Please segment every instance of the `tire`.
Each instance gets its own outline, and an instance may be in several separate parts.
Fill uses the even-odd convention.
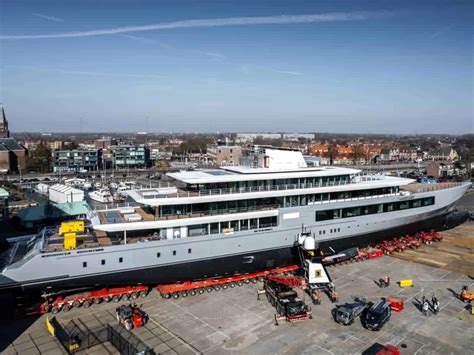
[[[166,299],[170,299],[171,298],[171,294],[167,293],[163,294],[161,294],[162,297]]]
[[[254,278],[250,280],[252,282],[250,283],[256,284],[258,280],[255,278]]]
[[[211,293],[213,290],[213,288],[209,286],[210,287],[206,287],[206,291],[209,293]]]
[[[188,292],[186,291],[182,291],[181,293],[180,291],[180,296],[184,298],[188,296]]]
[[[100,298],[95,298],[93,301],[94,304],[100,304],[102,301],[102,299]]]
[[[202,288],[200,288],[197,290],[198,294],[202,294],[206,291]]]
[[[215,291],[219,291],[221,289],[220,285],[216,285],[213,287]]]
[[[196,290],[192,290],[188,293],[192,296],[195,296],[197,294]]]
[[[78,301],[74,301],[72,305],[73,308],[79,308],[81,305],[82,304]]]
[[[236,286],[234,282],[231,282],[228,284],[230,288],[235,288],[235,286]]]
[[[121,298],[121,296],[115,295],[117,296],[113,296],[112,300],[115,304],[116,303],[120,302]]]
[[[131,293],[131,298],[133,299],[137,299],[139,296],[139,294],[135,292]]]
[[[129,300],[130,296],[129,294],[125,294],[122,296],[122,300],[125,301]]]
[[[240,287],[241,286],[243,285],[243,282],[241,281],[239,281],[235,284]]]
[[[60,308],[59,308],[55,306],[53,308],[52,306],[51,312],[52,314],[56,314],[60,312]]]
[[[92,304],[90,300],[85,300],[83,303],[83,307],[85,308],[89,308],[91,305]]]
[[[228,285],[226,284],[224,284],[221,286],[222,290],[226,290],[228,287]]]
[[[173,299],[179,299],[180,296],[179,293],[173,293],[172,295]]]
[[[142,298],[148,297],[147,296],[148,293],[145,291],[141,291],[139,295],[140,295],[141,299]]]
[[[109,296],[103,298],[104,302],[108,303],[113,299]]]
[[[69,304],[64,304],[66,305],[63,305],[61,309],[63,312],[67,312],[69,311],[71,307],[70,308]]]
[[[250,282],[250,280],[249,279],[245,279],[244,282],[245,284],[249,284]]]

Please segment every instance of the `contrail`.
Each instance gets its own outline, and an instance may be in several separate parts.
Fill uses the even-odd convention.
[[[49,39],[54,38],[66,38],[85,37],[137,32],[172,29],[187,28],[200,28],[230,26],[261,25],[284,24],[296,24],[328,22],[360,21],[390,16],[394,12],[384,11],[370,11],[366,12],[344,12],[320,14],[292,15],[252,17],[239,17],[227,18],[207,19],[185,20],[172,22],[138,26],[127,26],[114,28],[85,31],[44,34],[10,35],[0,35],[0,39],[7,40]]]
[[[49,16],[44,14],[38,13],[32,13],[32,15],[37,17],[51,21],[58,22],[64,22],[64,20],[58,17]]]

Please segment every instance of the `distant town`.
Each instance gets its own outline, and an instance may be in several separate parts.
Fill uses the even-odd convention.
[[[460,136],[440,135],[393,135],[371,134],[301,133],[255,133],[166,134],[143,132],[128,134],[84,133],[20,133],[11,135],[5,110],[2,106],[0,114],[0,171],[2,175],[38,173],[75,174],[97,173],[106,170],[130,172],[141,170],[182,170],[206,167],[241,165],[256,165],[252,160],[255,150],[270,146],[291,150],[300,150],[304,155],[309,165],[317,166],[330,165],[355,165],[364,166],[368,169],[397,168],[403,174],[416,178],[420,175],[441,181],[462,180],[472,176],[474,149],[474,135],[470,134]]]

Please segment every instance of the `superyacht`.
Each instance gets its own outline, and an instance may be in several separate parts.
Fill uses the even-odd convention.
[[[90,210],[84,231],[76,234],[74,244],[66,249],[66,239],[57,228],[47,228],[36,235],[8,240],[10,246],[0,257],[0,290],[10,289],[37,290],[140,284],[152,285],[243,274],[294,264],[297,260],[295,241],[302,228],[312,233],[321,253],[335,253],[349,247],[367,245],[379,240],[431,229],[441,229],[458,201],[472,185],[468,183],[419,184],[410,179],[377,174],[364,174],[361,170],[330,166],[308,166],[300,151],[264,149],[259,167],[231,166],[208,170],[182,171],[166,174],[176,182],[175,186],[132,190],[127,192],[133,203],[100,210]]]

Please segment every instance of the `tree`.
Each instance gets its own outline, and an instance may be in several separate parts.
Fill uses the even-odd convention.
[[[339,154],[338,149],[336,144],[332,144],[328,147],[328,151],[327,153],[328,157],[330,160],[330,165],[333,165],[334,160],[338,155]]]
[[[70,142],[64,145],[64,149],[67,150],[73,150],[78,149],[79,145],[75,142],[73,141],[71,142]]]
[[[364,147],[363,146],[359,144],[355,144],[352,148],[352,156],[354,164],[358,163],[357,162],[365,157]]]
[[[51,151],[47,146],[42,143],[40,143],[32,153],[28,156],[26,163],[26,167],[27,171],[39,172],[42,173],[50,171],[51,161]]]

